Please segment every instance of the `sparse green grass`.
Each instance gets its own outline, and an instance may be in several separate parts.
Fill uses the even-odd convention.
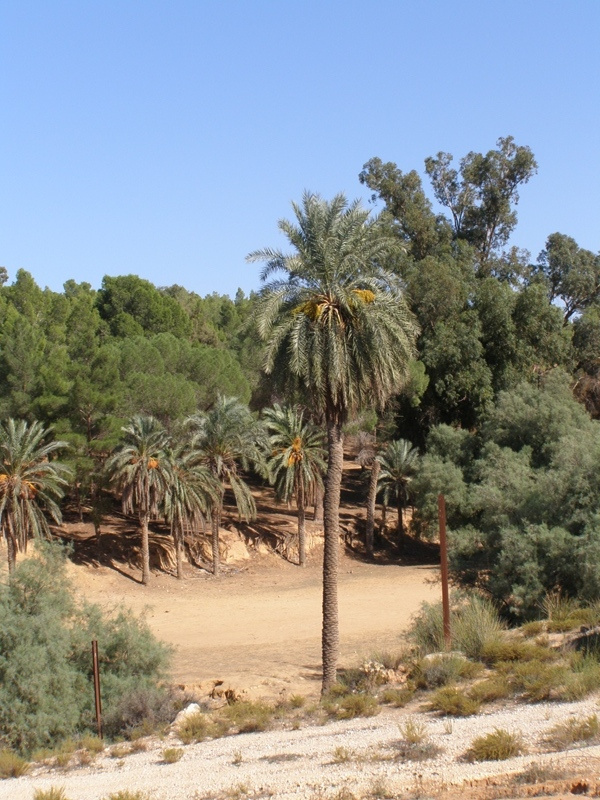
[[[565,771],[554,765],[535,762],[530,764],[519,773],[514,776],[513,782],[517,784],[537,784],[552,780],[558,780],[565,777]]]
[[[141,791],[122,790],[115,793],[111,793],[102,800],[149,800],[148,796],[145,792]]]
[[[596,740],[599,736],[600,732],[600,723],[596,714],[583,718],[572,718],[556,725],[548,731],[545,737],[545,743],[549,748],[557,750],[564,750],[574,744]]]
[[[414,696],[414,690],[407,686],[401,688],[387,687],[381,692],[379,699],[382,704],[391,705],[395,707],[404,707]]]
[[[470,716],[478,713],[480,706],[479,702],[456,687],[444,687],[433,694],[430,701],[430,709],[451,716]]]
[[[555,661],[558,657],[557,653],[547,646],[536,641],[533,641],[512,637],[497,640],[489,643],[481,650],[481,660],[489,666],[494,666],[503,662],[522,662],[529,661],[546,662]]]
[[[520,662],[512,664],[508,670],[507,677],[511,685],[516,692],[522,694],[523,698],[531,702],[538,702],[559,697],[560,690],[569,682],[569,671],[567,665],[534,660]]]
[[[494,761],[505,760],[522,754],[526,752],[523,740],[520,734],[497,728],[492,732],[474,739],[470,747],[465,754],[465,759],[469,761]]]
[[[79,746],[93,754],[98,754],[104,750],[105,746],[104,742],[99,737],[95,736],[84,736],[79,742]]]
[[[405,659],[405,653],[401,651],[396,652],[386,651],[377,651],[371,655],[370,661],[382,664],[385,669],[397,671]]]
[[[304,707],[306,703],[306,698],[302,695],[296,694],[289,697],[289,704],[292,709],[298,709]]]
[[[64,787],[51,787],[48,789],[37,789],[34,791],[33,800],[68,800]]]
[[[331,703],[324,706],[329,714],[340,719],[352,719],[358,717],[365,717],[377,715],[381,710],[376,698],[369,694],[360,693],[358,694],[348,694],[344,696],[336,703]]]
[[[131,749],[129,745],[124,743],[119,743],[112,746],[110,750],[109,754],[111,758],[116,758],[121,759],[127,755],[131,754]]]
[[[451,653],[447,654],[441,653],[436,655],[424,658],[416,662],[411,672],[411,677],[418,688],[432,689],[454,683],[460,680],[473,678],[480,674],[483,668],[481,664],[467,660],[464,656]]]
[[[182,748],[165,748],[162,752],[162,762],[166,764],[172,764],[178,762],[183,756],[184,752]]]
[[[19,777],[25,774],[29,768],[29,763],[17,754],[7,748],[0,750],[0,779],[5,779]]]
[[[177,728],[177,735],[184,744],[203,741],[208,738],[215,738],[224,734],[225,726],[216,724],[208,715],[200,712],[187,716]]]
[[[332,763],[339,764],[345,763],[352,762],[356,760],[356,756],[355,752],[345,747],[339,746],[335,748],[332,757]]]
[[[426,723],[413,717],[408,717],[403,723],[399,724],[399,729],[403,739],[410,744],[421,744],[429,738],[429,732]]]
[[[505,675],[494,674],[484,680],[473,685],[469,691],[469,697],[479,703],[488,703],[503,699],[510,697],[513,693],[510,683]]]
[[[270,727],[275,711],[274,707],[264,703],[248,701],[239,701],[227,706],[219,711],[229,727],[233,727],[240,733],[262,731],[266,730]]]

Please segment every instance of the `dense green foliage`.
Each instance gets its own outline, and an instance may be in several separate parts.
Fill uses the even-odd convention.
[[[19,564],[9,584],[0,586],[0,742],[25,754],[38,748],[50,747],[62,739],[93,728],[94,699],[91,678],[91,639],[98,639],[101,671],[104,714],[118,730],[119,709],[126,695],[145,690],[158,696],[168,660],[168,650],[154,639],[144,622],[124,611],[107,616],[98,607],[80,603],[73,593],[65,574],[64,556],[59,545],[45,545],[38,550],[38,555]]]
[[[558,370],[548,374],[539,384],[522,383],[512,391],[501,392],[479,431],[470,432],[443,425],[431,430],[420,469],[412,484],[417,510],[416,524],[423,534],[436,525],[438,492],[444,491],[452,540],[451,559],[455,578],[464,585],[476,585],[488,592],[509,615],[517,618],[535,616],[546,593],[558,588],[566,594],[588,600],[600,597],[600,423],[590,418],[583,407],[573,398],[566,375]]]

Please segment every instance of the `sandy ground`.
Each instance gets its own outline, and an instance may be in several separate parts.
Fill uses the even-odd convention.
[[[123,604],[137,612],[146,611],[148,623],[157,636],[174,646],[173,677],[176,683],[191,685],[217,679],[255,695],[273,696],[283,692],[317,695],[320,683],[321,589],[321,557],[318,549],[310,554],[308,566],[302,569],[275,556],[258,556],[242,567],[230,567],[218,578],[188,567],[184,581],[157,572],[147,588],[109,568],[70,566],[70,572],[78,589],[90,600],[109,607]],[[346,666],[353,665],[377,651],[399,649],[411,617],[423,601],[436,601],[440,593],[436,568],[426,566],[374,565],[357,560],[341,551],[339,582],[340,624],[340,663]]]

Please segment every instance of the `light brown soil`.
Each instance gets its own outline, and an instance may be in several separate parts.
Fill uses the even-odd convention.
[[[158,637],[174,646],[173,675],[176,682],[189,685],[220,679],[234,687],[249,690],[251,694],[270,696],[285,691],[310,695],[318,694],[320,673],[321,589],[320,549],[312,552],[306,568],[302,569],[275,556],[259,555],[239,568],[230,568],[218,578],[188,567],[183,582],[164,574],[154,574],[150,586],[144,587],[108,567],[70,566],[69,570],[77,587],[89,600],[108,606],[126,605],[138,613],[147,608],[147,621]],[[340,607],[341,665],[350,666],[380,650],[398,650],[402,645],[402,633],[422,601],[437,599],[441,589],[434,582],[438,570],[429,566],[405,566],[365,563],[341,552],[339,594]]]

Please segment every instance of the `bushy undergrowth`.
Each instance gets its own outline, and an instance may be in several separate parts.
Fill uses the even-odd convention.
[[[571,718],[554,726],[546,735],[545,742],[550,749],[563,750],[575,744],[597,740],[600,735],[600,724],[596,713],[584,718]]]
[[[485,735],[478,737],[474,740],[465,755],[465,759],[469,761],[504,760],[517,756],[525,752],[525,746],[521,735],[502,729],[495,729],[494,731]]]
[[[107,616],[98,607],[77,602],[66,576],[64,554],[58,544],[41,547],[36,556],[20,563],[8,584],[0,588],[0,743],[22,754],[28,754],[37,749],[53,747],[62,740],[93,729],[93,692],[91,688],[91,640],[98,639],[105,718],[111,731],[116,733],[120,724],[113,724],[125,699],[138,692],[162,693],[160,687],[168,661],[168,649],[157,641],[143,621],[122,611]]]
[[[503,639],[503,632],[505,628],[494,605],[489,601],[476,594],[452,598],[451,619],[452,649],[459,651],[470,659],[479,659],[486,648]],[[418,651],[424,654],[439,652],[445,649],[442,608],[441,603],[434,604],[424,603],[413,621],[409,636]]]

